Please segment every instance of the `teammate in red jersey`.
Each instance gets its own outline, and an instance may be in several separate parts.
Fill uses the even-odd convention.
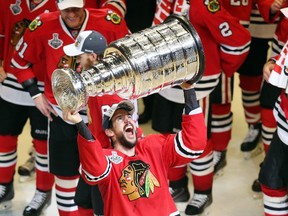
[[[111,107],[105,114],[103,118],[103,129],[111,141],[113,149],[102,149],[101,145],[96,137],[88,129],[83,122],[79,114],[73,114],[68,111],[64,111],[64,117],[68,120],[76,123],[79,131],[78,142],[81,164],[82,175],[89,184],[98,184],[104,201],[104,211],[105,215],[180,215],[168,190],[167,174],[169,167],[185,164],[201,155],[206,144],[206,128],[202,111],[197,102],[194,89],[188,84],[183,84],[185,101],[185,108],[182,125],[183,130],[176,134],[161,135],[161,134],[149,135],[139,140],[137,138],[136,126],[131,116],[134,111],[134,107],[130,101],[123,101],[117,105]]]
[[[259,101],[261,85],[263,80],[261,66],[266,61],[265,57],[268,49],[267,41],[258,40],[253,37],[249,54],[246,60],[237,71],[239,74],[239,87],[241,88],[243,109],[244,107],[245,118],[249,129],[245,138],[240,147],[246,158],[257,145],[260,138],[261,132],[260,105]],[[231,111],[231,105],[233,97],[234,81],[234,77],[228,77],[222,74],[221,81],[215,91],[212,103],[211,137],[215,154],[215,171],[217,172],[223,168],[227,164],[226,157],[226,152],[231,138],[232,130],[233,114]],[[220,0],[224,8],[236,18],[247,29],[250,23],[250,19],[253,3],[257,5],[259,12],[257,16],[257,23],[262,22],[260,16],[261,16],[265,19],[270,16],[271,5],[274,1],[268,0],[258,1],[260,0],[238,1]],[[263,54],[257,58],[257,62],[255,62],[255,53],[259,53]]]
[[[114,11],[122,17],[124,17],[126,13],[126,1],[124,0],[96,0],[98,1],[90,0],[86,0],[85,3],[85,7],[88,8],[103,8],[110,9]],[[28,159],[27,161],[29,165],[31,159]]]
[[[21,133],[28,118],[30,122],[31,130],[32,142],[36,152],[36,192],[30,203],[24,209],[23,215],[40,215],[44,208],[45,208],[51,203],[51,192],[54,182],[54,176],[48,172],[47,143],[47,118],[36,108],[34,103],[30,96],[19,84],[16,78],[12,73],[12,69],[10,63],[13,53],[19,40],[20,40],[31,21],[37,16],[43,13],[57,10],[55,2],[46,0],[26,1],[6,0],[8,1],[0,1],[0,38],[2,38],[0,61],[2,61],[2,65],[0,65],[0,83],[2,81],[0,93],[0,120],[1,118],[0,130],[0,211],[10,208],[12,204],[11,200],[14,198],[14,189],[13,182],[17,160],[17,143],[18,137]],[[32,67],[35,71],[41,69],[42,65],[36,64]],[[43,82],[40,80],[37,84],[42,92],[43,90]]]
[[[63,50],[63,46],[73,43],[80,31],[90,29],[96,30],[105,36],[108,43],[117,39],[125,36],[128,32],[125,22],[119,15],[110,9],[85,9],[83,0],[59,0],[57,3],[59,11],[43,14],[35,19],[30,25],[28,31],[26,31],[22,39],[18,44],[17,50],[11,62],[15,69],[13,71],[19,82],[29,92],[37,107],[49,120],[48,126],[49,128],[49,171],[55,175],[56,192],[59,215],[78,215],[78,208],[74,201],[75,190],[79,176],[79,160],[78,149],[76,139],[77,133],[75,125],[65,122],[62,118],[62,110],[58,107],[51,88],[51,76],[54,70],[58,68],[68,67],[76,69],[76,62],[75,58],[65,55]],[[40,93],[35,80],[43,78],[45,89],[44,94]],[[41,71],[36,71],[32,68],[35,64],[43,66]]]
[[[250,41],[250,33],[238,23],[240,22],[224,9],[219,1],[211,1],[191,0],[190,3],[189,17],[190,21],[198,33],[202,43],[205,55],[206,65],[203,77],[195,86],[196,93],[205,115],[208,128],[208,139],[206,149],[200,158],[194,160],[189,164],[192,176],[194,188],[194,193],[185,210],[186,215],[197,215],[202,213],[208,205],[212,204],[213,166],[213,155],[210,137],[211,118],[210,113],[210,106],[211,94],[219,82],[219,76],[224,71],[229,77],[238,69],[245,59],[248,54]],[[176,110],[177,106],[183,105],[183,93],[178,88],[171,88],[160,92],[158,97],[155,101],[154,111],[152,124],[154,129],[162,133],[172,133],[173,127],[177,130],[182,129],[177,125],[171,121],[177,122],[175,118],[165,119],[164,114],[171,115],[170,111]],[[171,189],[171,193],[175,201],[186,202],[189,198],[187,183],[188,185],[188,179],[186,176],[186,166],[174,168],[169,172],[169,177]],[[154,123],[154,114],[161,113],[157,118]],[[180,110],[178,111],[177,117],[179,123]]]

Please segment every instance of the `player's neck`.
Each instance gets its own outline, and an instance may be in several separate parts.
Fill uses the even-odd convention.
[[[64,21],[64,23],[66,27],[69,31],[73,38],[76,39],[79,33],[80,32],[86,18],[86,14],[87,16],[85,9],[84,12],[83,20],[81,21],[81,25],[77,27],[73,28],[70,28]]]
[[[31,10],[32,10],[36,7],[45,0],[30,0],[30,5],[29,5]]]
[[[131,157],[135,156],[135,147],[131,148],[128,148],[122,145],[115,145],[114,149],[119,151],[128,156]]]

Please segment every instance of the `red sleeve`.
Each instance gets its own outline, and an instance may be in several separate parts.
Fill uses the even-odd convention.
[[[196,158],[200,156],[196,153],[203,152],[206,146],[207,140],[207,128],[205,122],[203,113],[201,111],[201,113],[190,115],[183,115],[182,120],[182,139],[186,146],[190,149],[193,154],[194,151],[194,156],[192,156],[192,158]]]
[[[205,124],[203,113],[197,113],[199,114],[187,115],[182,115],[182,130],[176,134],[162,135],[162,139],[167,140],[162,143],[163,153],[164,160],[165,160],[168,167],[173,167],[189,163],[193,160],[199,158],[202,154],[206,146],[207,142],[207,128]],[[153,143],[158,142],[161,144],[161,140],[158,134],[154,136],[158,135],[157,140]]]
[[[85,0],[85,8],[98,8],[97,1],[98,0]]]
[[[38,28],[43,25],[42,17],[50,15],[44,14],[40,17],[35,18],[26,30],[23,36],[19,41],[16,47],[16,51],[14,53],[12,57],[11,63],[14,67],[12,73],[17,77],[19,84],[29,79],[36,77],[36,76],[32,69],[33,65],[41,62],[43,54],[43,50],[46,50],[43,48],[42,41],[38,38],[41,38],[41,35],[45,35],[45,31],[42,30],[47,27]]]
[[[100,3],[100,7],[105,8],[111,9],[112,10],[119,14],[122,18],[124,18],[127,10],[126,7],[126,0],[101,0]]]
[[[4,14],[2,10],[3,8],[4,10],[4,2],[2,1],[0,1],[0,60],[3,60],[4,56],[4,41],[5,37],[4,26]]]
[[[25,81],[36,77],[32,69],[32,65],[29,61],[25,60],[24,56],[21,56],[19,52],[14,52],[14,53],[12,57],[11,63],[13,67],[10,72],[14,74],[16,77],[19,83],[23,83]],[[21,47],[20,45],[20,49],[23,49],[23,43]]]
[[[281,16],[281,18],[278,23],[275,31],[274,38],[272,45],[273,48],[271,54],[272,57],[279,54],[281,51],[281,50],[288,39],[288,27],[287,29],[288,24],[288,20],[283,16]]]
[[[82,175],[84,179],[88,179],[87,183],[91,184],[95,183],[95,184],[109,174],[111,167],[110,168],[110,163],[108,159],[105,155],[100,143],[97,139],[93,141],[89,141],[85,139],[81,136],[79,134],[78,139],[78,146],[81,165],[81,171],[82,171],[81,175]]]
[[[281,13],[280,11],[275,14],[272,16],[270,16],[270,10],[271,6],[274,1],[275,0],[256,0],[256,2],[258,6],[259,11],[264,20],[268,23],[274,23]]]
[[[213,38],[210,38],[210,40],[216,40],[220,46],[219,52],[221,63],[221,67],[227,76],[232,76],[238,69],[244,61],[248,55],[251,38],[249,31],[240,24],[238,19],[232,16],[224,8],[220,6],[220,10],[213,13],[209,12],[206,7],[202,16],[206,17],[202,20],[206,23],[205,24],[209,29],[211,33]]]

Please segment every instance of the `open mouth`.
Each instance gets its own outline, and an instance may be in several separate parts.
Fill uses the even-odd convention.
[[[129,124],[125,127],[125,129],[124,130],[127,136],[130,137],[134,137],[135,132],[133,126]]]

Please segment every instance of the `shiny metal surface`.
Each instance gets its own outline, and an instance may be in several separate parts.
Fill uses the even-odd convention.
[[[195,83],[202,77],[205,65],[204,53],[200,39],[197,33],[188,20],[181,16],[171,15],[163,23],[127,36],[111,43],[105,51],[104,58],[88,70],[84,71],[80,74],[70,69],[56,69],[52,75],[52,87],[54,95],[59,106],[63,109],[69,109],[73,111],[77,111],[83,108],[87,103],[89,97],[105,94],[115,93],[124,99],[140,98],[157,92],[164,88],[175,86],[187,81]]]

